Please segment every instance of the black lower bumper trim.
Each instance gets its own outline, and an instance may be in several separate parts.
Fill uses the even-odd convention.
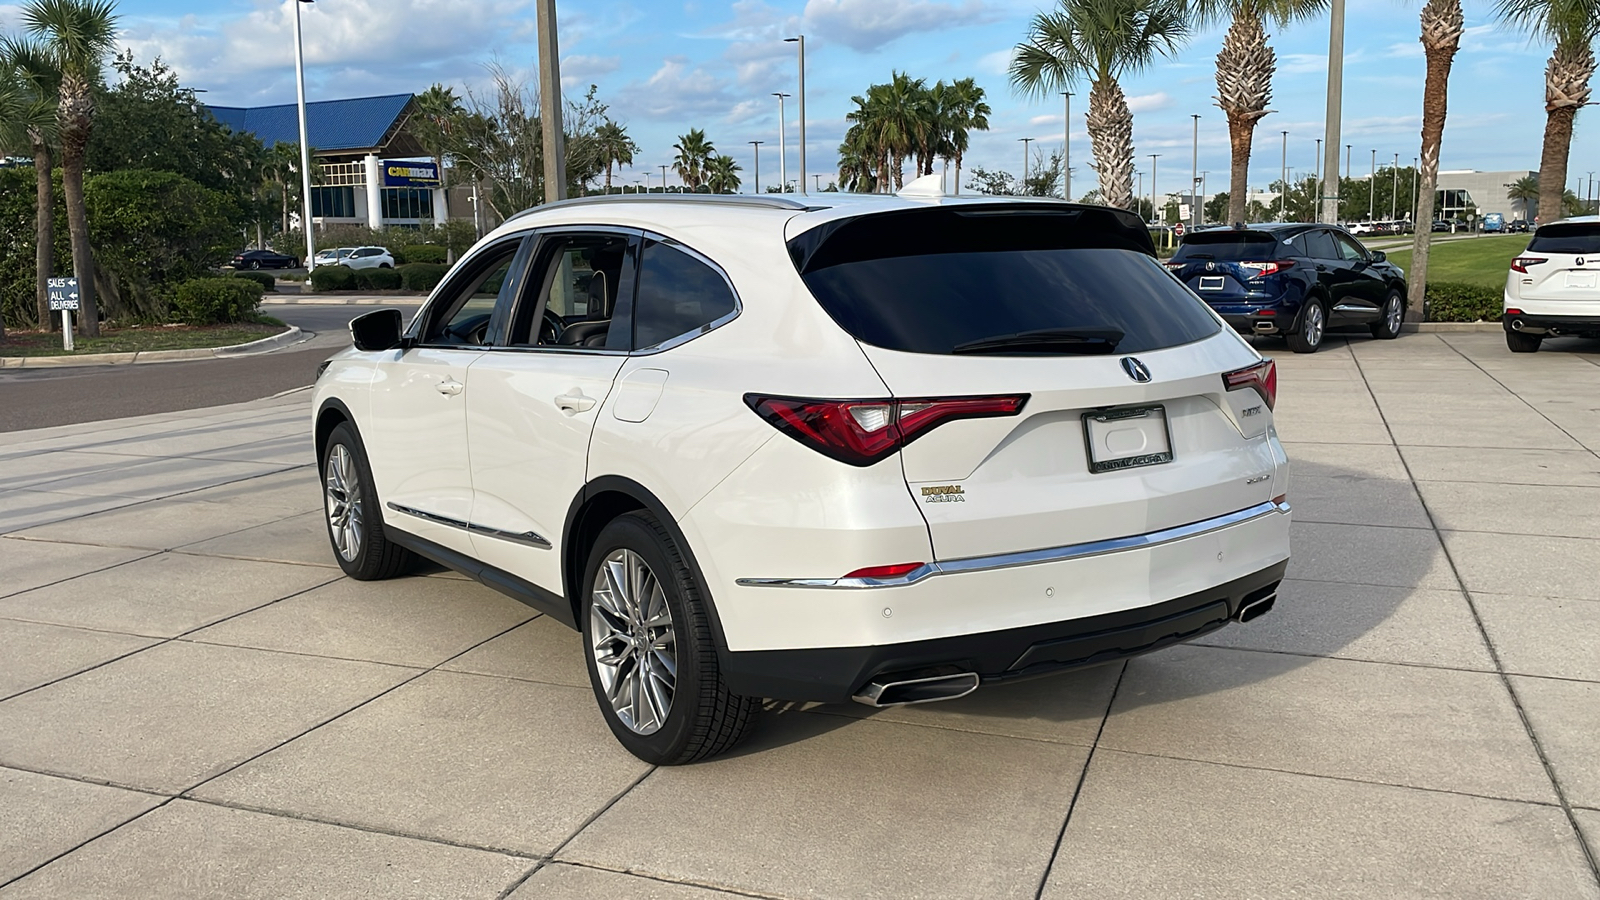
[[[1272,594],[1288,567],[1287,560],[1233,581],[1155,605],[1067,621],[951,637],[877,646],[725,652],[721,671],[730,690],[739,694],[791,701],[846,702],[869,681],[882,674],[945,666],[976,672],[987,682],[1006,681],[1100,664],[1160,649],[1201,635],[1226,625],[1244,604]]]
[[[1590,316],[1568,316],[1541,314],[1520,314],[1513,316],[1504,314],[1502,318],[1503,329],[1509,332],[1517,330],[1512,327],[1512,320],[1520,320],[1526,328],[1537,330],[1555,329],[1564,334],[1577,334],[1600,333],[1600,317]]]

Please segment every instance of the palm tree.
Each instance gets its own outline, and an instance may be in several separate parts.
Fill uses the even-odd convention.
[[[1184,0],[1060,0],[1057,11],[1036,13],[1024,42],[1016,46],[1010,69],[1012,83],[1019,91],[1039,96],[1052,93],[1087,78],[1091,85],[1087,122],[1101,194],[1108,205],[1126,208],[1132,205],[1133,158],[1132,116],[1118,78],[1144,69],[1159,55],[1172,55],[1190,33]]]
[[[705,182],[705,168],[707,161],[716,153],[713,143],[707,139],[704,131],[700,129],[692,129],[686,134],[680,136],[673,148],[678,153],[673,163],[673,169],[691,190],[695,189]]]
[[[1426,0],[1420,15],[1420,39],[1424,46],[1426,62],[1418,185],[1418,205],[1410,271],[1408,275],[1407,318],[1419,322],[1423,317],[1440,151],[1446,115],[1449,76],[1464,28],[1464,18],[1460,0]]]
[[[94,287],[94,271],[83,188],[84,158],[92,128],[94,112],[94,87],[100,82],[104,58],[114,47],[116,24],[114,0],[33,0],[22,9],[22,21],[29,32],[43,40],[48,54],[61,74],[57,115],[61,146],[64,191],[72,251],[74,275],[78,278],[83,334],[93,337],[99,335],[98,307]]]
[[[464,112],[462,104],[451,88],[437,83],[415,97],[416,111],[411,130],[435,162],[445,200],[442,219],[449,220],[448,200],[449,196],[444,159],[459,129],[459,121]]]
[[[27,91],[28,105],[21,123],[32,155],[36,177],[36,320],[41,329],[51,329],[52,314],[49,307],[48,280],[54,276],[54,231],[53,150],[57,136],[57,107],[59,95],[60,74],[49,55],[39,43],[8,36],[0,44],[0,54],[7,66],[15,69]]]
[[[906,158],[915,154],[926,141],[933,124],[930,114],[928,93],[923,79],[913,79],[907,74],[894,71],[888,84],[873,86],[879,93],[878,111],[885,119],[881,133],[885,136],[894,191],[900,189],[904,182],[903,163]]]
[[[714,155],[707,160],[705,166],[706,185],[712,193],[732,193],[737,192],[742,182],[737,173],[742,169],[733,158],[725,155]]]
[[[1600,0],[1499,0],[1496,12],[1502,20],[1534,36],[1550,39],[1555,44],[1545,72],[1546,122],[1539,174],[1540,186],[1538,217],[1541,222],[1547,223],[1562,217],[1562,203],[1574,120],[1577,110],[1587,103],[1590,95],[1589,82],[1597,66],[1592,44],[1600,30]]]
[[[608,193],[612,186],[613,165],[622,166],[632,166],[634,154],[639,151],[639,147],[627,134],[624,126],[608,119],[596,129],[596,139],[598,148],[605,165],[605,186]]]
[[[1326,0],[1196,0],[1193,7],[1197,25],[1209,25],[1230,17],[1231,22],[1216,60],[1217,104],[1225,113],[1229,125],[1231,153],[1230,197],[1234,198],[1229,221],[1244,221],[1249,165],[1255,125],[1267,114],[1275,68],[1275,53],[1267,43],[1264,21],[1269,21],[1280,28],[1319,13],[1326,5]]]
[[[1539,184],[1537,175],[1524,176],[1508,186],[1506,197],[1511,200],[1516,201],[1523,211],[1522,218],[1528,218],[1527,212],[1531,203],[1536,202],[1539,196]]]
[[[876,154],[863,142],[861,128],[853,125],[846,133],[845,141],[840,145],[838,154],[839,166],[838,184],[841,190],[863,193],[873,193],[877,191],[876,164]]]
[[[955,193],[959,194],[961,167],[965,152],[969,149],[969,132],[989,130],[988,116],[993,112],[986,102],[984,89],[978,86],[972,77],[953,81],[948,89],[948,95],[942,103],[945,109],[945,123],[948,130],[946,149],[955,168]]]

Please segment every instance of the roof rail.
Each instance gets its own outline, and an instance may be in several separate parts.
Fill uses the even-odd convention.
[[[679,193],[647,194],[614,194],[579,197],[548,203],[519,212],[506,220],[511,221],[534,213],[552,209],[583,205],[632,202],[664,203],[669,202],[693,203],[799,211],[807,211],[826,208],[826,205],[814,205],[777,195],[703,194],[685,192]]]

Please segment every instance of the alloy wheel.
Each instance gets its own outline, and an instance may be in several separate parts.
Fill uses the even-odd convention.
[[[1303,336],[1306,344],[1312,347],[1320,346],[1324,330],[1324,317],[1320,303],[1312,303],[1306,311],[1303,327]]]
[[[328,458],[325,475],[325,501],[330,533],[337,551],[346,562],[354,562],[361,552],[364,540],[363,533],[364,519],[358,472],[349,449],[343,444],[335,444]]]
[[[639,553],[625,548],[613,551],[604,560],[595,576],[590,614],[591,649],[604,695],[620,722],[637,734],[650,735],[661,729],[671,711],[677,680],[677,657],[672,615],[661,583]]]
[[[1385,310],[1386,327],[1390,333],[1396,333],[1400,331],[1403,319],[1404,310],[1401,302],[1401,298],[1397,295],[1391,295]]]

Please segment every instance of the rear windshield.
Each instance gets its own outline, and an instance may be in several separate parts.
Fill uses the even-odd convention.
[[[1227,230],[1197,232],[1186,236],[1174,256],[1174,261],[1193,259],[1224,261],[1272,260],[1278,252],[1278,241],[1270,234],[1263,232]]]
[[[1529,243],[1527,250],[1533,252],[1583,254],[1600,254],[1600,223],[1583,223],[1581,224],[1552,224],[1539,228]]]
[[[835,321],[858,340],[887,349],[929,354],[974,353],[976,344],[1045,333],[1049,340],[980,351],[1022,355],[1098,352],[1138,353],[1192,342],[1216,334],[1221,326],[1204,305],[1156,263],[1143,224],[1113,209],[1059,207],[1047,212],[948,208],[869,215],[833,222],[802,234],[788,245],[806,286]]]

